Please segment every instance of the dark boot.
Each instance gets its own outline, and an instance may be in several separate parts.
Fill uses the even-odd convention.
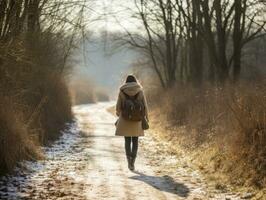
[[[132,164],[132,158],[129,156],[127,156],[128,168],[130,171],[132,167],[131,162]]]
[[[134,171],[135,169],[135,163],[136,157],[131,157],[131,170]]]

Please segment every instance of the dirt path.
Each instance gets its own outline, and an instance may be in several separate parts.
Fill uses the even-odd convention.
[[[88,152],[91,157],[91,162],[88,163],[87,183],[91,185],[86,192],[87,197],[90,199],[105,199],[122,200],[126,199],[131,200],[135,199],[146,200],[154,199],[167,200],[177,199],[178,197],[175,193],[175,189],[167,179],[157,179],[150,168],[145,166],[141,157],[137,162],[137,168],[140,168],[134,173],[130,172],[127,168],[123,145],[125,140],[121,137],[115,137],[114,134],[115,129],[114,128],[115,117],[108,113],[106,109],[111,106],[108,104],[101,103],[88,108],[87,106],[80,106],[75,108],[75,112],[82,129],[82,126],[86,126],[87,120],[89,120],[94,125],[93,132],[89,135],[92,145]],[[186,196],[186,189],[182,195]],[[89,119],[84,116],[88,115]]]
[[[126,200],[173,200],[186,199],[190,200],[225,199],[240,199],[233,194],[220,194],[221,192],[212,190],[211,193],[204,181],[195,171],[190,171],[184,166],[175,167],[178,160],[171,156],[168,157],[148,158],[154,154],[144,153],[144,148],[140,148],[139,155],[136,162],[136,172],[132,172],[127,169],[126,159],[124,153],[124,142],[123,138],[114,136],[114,127],[115,117],[109,113],[106,109],[110,107],[113,103],[98,103],[100,104],[85,105],[74,107],[74,112],[77,119],[77,124],[70,125],[69,130],[58,140],[54,146],[44,149],[47,156],[47,160],[39,162],[27,162],[20,164],[28,170],[17,169],[15,175],[4,177],[0,179],[0,199],[73,199]],[[150,146],[152,152],[158,148],[154,142],[149,139],[141,139],[141,145]],[[167,170],[171,167],[172,171]]]

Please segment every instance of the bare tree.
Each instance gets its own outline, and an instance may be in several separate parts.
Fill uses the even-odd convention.
[[[136,8],[135,15],[143,24],[144,32],[138,33],[132,33],[125,29],[127,38],[124,37],[120,39],[131,46],[140,50],[148,56],[151,62],[152,67],[155,71],[159,79],[161,84],[164,88],[172,86],[176,81],[178,70],[180,70],[179,66],[178,58],[180,54],[180,47],[182,42],[178,24],[181,22],[180,18],[180,14],[176,12],[175,5],[174,1],[169,0],[165,1],[161,0],[154,0],[150,1],[146,0],[135,0],[135,4]]]
[[[181,3],[183,1],[178,1],[178,9],[183,15],[188,22],[189,28],[190,29],[195,31],[195,29],[199,32],[199,36],[203,39],[207,47],[210,64],[210,68],[211,76],[219,82],[222,83],[230,78],[230,70],[233,62],[233,79],[238,81],[241,68],[241,62],[242,50],[245,44],[265,34],[265,20],[259,22],[259,20],[263,15],[262,11],[263,5],[261,1],[235,0],[236,1],[222,0],[215,0],[211,1],[207,0],[198,1],[194,0],[188,0],[185,5]],[[195,14],[197,18],[202,20],[195,21]],[[192,14],[188,13],[191,9]],[[229,46],[232,42],[233,47]],[[232,40],[229,39],[232,35]]]
[[[245,45],[253,40],[257,38],[265,35],[265,28],[266,22],[264,14],[263,2],[261,1],[236,0],[234,2],[235,11],[234,16],[233,44],[234,51],[231,60],[233,63],[233,77],[234,81],[238,81],[240,76],[241,68],[241,63],[242,51]]]

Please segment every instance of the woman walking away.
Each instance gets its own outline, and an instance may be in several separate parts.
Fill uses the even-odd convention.
[[[128,163],[128,167],[131,171],[135,169],[134,163],[137,155],[138,147],[138,136],[144,136],[144,130],[148,129],[148,115],[147,104],[143,89],[139,82],[137,81],[136,77],[132,75],[128,75],[126,81],[120,88],[119,94],[116,106],[116,113],[119,118],[116,123],[116,136],[125,136],[125,150],[127,158]]]

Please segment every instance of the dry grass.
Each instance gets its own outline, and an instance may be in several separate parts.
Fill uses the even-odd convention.
[[[98,101],[103,102],[111,100],[110,99],[107,91],[103,89],[99,88],[95,91],[95,93],[97,100]]]
[[[40,157],[40,146],[57,138],[60,134],[66,123],[72,119],[70,96],[65,82],[64,73],[61,73],[65,58],[63,46],[63,41],[59,41],[54,37],[50,37],[49,34],[44,34],[37,38],[32,38],[33,44],[26,42],[19,38],[7,44],[4,43],[0,45],[0,124],[1,128],[0,137],[0,172],[10,172],[17,163],[24,159],[36,159]]]
[[[95,103],[97,101],[94,90],[94,85],[91,81],[86,79],[80,78],[81,79],[76,79],[72,80],[71,85],[70,83],[70,88],[73,104],[76,105],[91,103]]]
[[[95,103],[101,101],[108,101],[109,99],[108,92],[101,88],[95,86],[95,84],[89,79],[87,77],[85,78],[81,76],[76,77],[78,78],[73,79],[70,85],[70,89],[73,103],[75,105],[86,104],[91,103]]]
[[[237,86],[227,86],[220,88],[206,86],[200,89],[196,89],[191,87],[182,88],[177,86],[166,92],[160,91],[161,100],[152,101],[152,123],[155,129],[159,129],[165,139],[172,141],[172,144],[178,144],[188,151],[194,159],[194,162],[207,173],[216,176],[217,181],[222,178],[235,185],[248,186],[254,186],[257,188],[263,188],[266,184],[266,87],[264,83],[242,83]]]
[[[24,159],[28,159],[32,160],[33,159],[40,158],[41,154],[39,146],[38,138],[36,138],[36,133],[34,133],[34,130],[30,130],[25,124],[23,120],[24,114],[18,110],[12,99],[2,97],[0,100],[0,124],[1,130],[0,139],[1,143],[0,148],[0,174],[10,171],[16,166],[17,162]]]
[[[42,85],[46,91],[47,101],[43,106],[40,113],[39,117],[39,121],[41,126],[44,131],[44,138],[42,138],[43,143],[46,143],[52,140],[52,141],[56,139],[60,136],[60,131],[64,129],[66,122],[70,122],[72,120],[71,101],[69,94],[68,89],[64,80],[62,77],[58,76],[57,78],[51,77],[47,77],[49,78],[46,83]]]

